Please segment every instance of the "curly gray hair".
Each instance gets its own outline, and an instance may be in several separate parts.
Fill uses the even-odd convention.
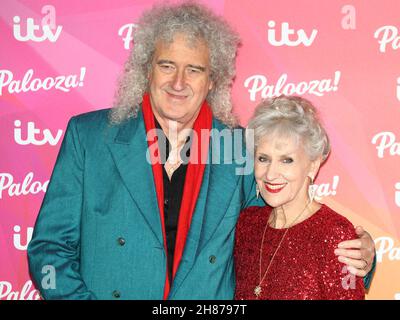
[[[110,123],[119,123],[131,117],[136,117],[143,95],[148,89],[148,77],[156,44],[160,40],[170,44],[174,37],[178,32],[184,34],[189,41],[203,40],[207,43],[210,54],[211,76],[214,85],[206,98],[213,112],[214,116],[229,127],[237,126],[237,118],[232,114],[231,87],[235,73],[235,62],[237,49],[240,41],[238,34],[222,19],[203,6],[190,1],[177,5],[166,5],[156,6],[144,13],[138,22],[133,36],[134,46],[124,68],[124,73],[120,79],[115,98],[114,105],[110,113]]]
[[[328,136],[319,119],[315,108],[310,101],[300,97],[294,96],[287,96],[281,95],[281,96],[263,101],[258,105],[253,116],[248,125],[246,132],[246,139],[249,143],[248,147],[250,152],[254,152],[262,139],[273,134],[276,134],[282,137],[293,137],[301,141],[306,152],[312,161],[316,159],[321,155],[323,163],[328,156],[330,151],[330,144]]]

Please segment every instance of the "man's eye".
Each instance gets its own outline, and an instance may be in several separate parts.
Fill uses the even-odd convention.
[[[173,66],[169,65],[159,65],[162,70],[165,71],[172,71],[174,69]]]
[[[190,73],[198,73],[201,71],[199,69],[191,68],[189,68],[188,71]]]

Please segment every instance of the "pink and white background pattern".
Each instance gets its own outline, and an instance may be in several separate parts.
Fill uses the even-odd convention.
[[[237,75],[233,89],[235,111],[245,127],[257,103],[263,98],[281,94],[300,94],[314,102],[320,112],[332,142],[332,153],[316,182],[320,199],[352,221],[365,227],[375,239],[377,251],[377,269],[367,299],[400,299],[400,2],[396,0],[334,0],[328,1],[306,0],[253,0],[202,0],[205,4],[227,19],[243,38],[237,61]],[[156,2],[148,0],[63,0],[2,0],[0,6],[0,299],[34,299],[38,297],[29,277],[26,250],[68,120],[73,115],[111,106],[117,81],[131,46],[130,35],[140,14]]]

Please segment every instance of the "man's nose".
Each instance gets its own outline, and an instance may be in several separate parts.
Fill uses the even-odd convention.
[[[179,91],[183,90],[185,87],[185,76],[184,71],[178,70],[177,71],[174,76],[172,86],[174,90]]]

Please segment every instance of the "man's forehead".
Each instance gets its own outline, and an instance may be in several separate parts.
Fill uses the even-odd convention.
[[[156,50],[162,48],[168,48],[173,44],[178,44],[176,43],[182,44],[189,48],[194,49],[200,46],[204,46],[208,48],[208,45],[206,41],[203,37],[199,36],[195,36],[183,33],[177,33],[167,38],[161,37],[157,38],[155,44],[155,46]]]
[[[199,39],[193,41],[189,38],[183,35],[179,35],[174,37],[172,41],[168,42],[161,39],[157,42],[153,56],[153,63],[160,63],[160,61],[168,61],[172,63],[189,65],[200,66],[208,68],[210,61],[210,55],[208,47],[203,39],[199,38]]]

